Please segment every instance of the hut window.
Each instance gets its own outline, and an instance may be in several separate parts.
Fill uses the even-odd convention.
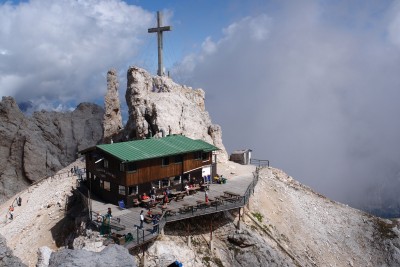
[[[123,172],[125,168],[124,169],[124,164],[122,163],[120,163],[120,171]]]
[[[106,159],[104,159],[104,168],[108,168],[109,167],[108,160]]]
[[[125,186],[119,185],[119,194],[122,195],[126,195],[125,188]]]
[[[104,181],[104,190],[110,191],[110,182],[106,181]]]
[[[175,163],[182,163],[183,161],[183,156],[182,155],[178,155],[176,156],[175,157]]]
[[[125,168],[127,172],[133,172],[137,171],[137,167],[136,163],[132,162],[131,163],[127,163]]]
[[[168,166],[169,164],[169,158],[168,157],[164,157],[163,159],[162,157],[162,166]]]
[[[194,159],[199,160],[200,160],[202,156],[202,152],[198,151],[199,152],[195,152],[194,155]]]
[[[175,176],[172,183],[174,183],[171,185],[180,184],[181,184],[181,176]]]
[[[165,187],[170,186],[170,182],[169,178],[165,178],[161,180],[161,187]]]
[[[209,157],[210,153],[202,153],[202,160],[204,161],[208,161],[209,159]]]

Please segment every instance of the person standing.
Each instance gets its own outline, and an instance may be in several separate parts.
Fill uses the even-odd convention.
[[[13,220],[13,216],[14,208],[12,204],[9,208],[9,212],[10,220]]]
[[[143,210],[141,210],[140,215],[140,224],[139,229],[142,229],[143,228],[143,224],[144,220]]]
[[[159,220],[158,215],[154,215],[153,218],[153,229],[152,233],[155,234],[157,232],[158,228],[158,224]]]
[[[190,194],[189,189],[189,185],[187,184],[186,183],[185,188],[186,194],[189,195]]]
[[[208,203],[209,201],[208,197],[208,193],[206,189],[205,190],[205,203]]]
[[[112,216],[111,208],[109,206],[107,213],[107,215],[110,219]]]
[[[164,191],[163,202],[164,206],[166,206],[169,201],[168,196],[169,195],[165,192]]]
[[[150,196],[153,201],[155,200],[156,196],[156,192],[155,187],[152,187],[151,191],[150,189]]]

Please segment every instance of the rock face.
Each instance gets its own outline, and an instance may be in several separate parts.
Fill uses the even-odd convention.
[[[137,266],[133,256],[129,254],[128,250],[118,245],[110,245],[100,252],[92,252],[84,250],[73,250],[67,249],[61,250],[57,252],[52,253],[50,259],[49,263],[49,267],[63,266],[66,267],[84,266],[91,267],[108,267],[113,266],[117,267],[121,266],[130,266],[134,267]]]
[[[13,253],[7,246],[7,245],[6,241],[4,237],[0,235],[0,266],[10,266],[21,267],[26,266],[26,265],[22,263],[20,259],[14,256],[13,257]]]
[[[105,109],[103,125],[104,129],[104,142],[109,143],[113,135],[119,132],[123,127],[122,122],[122,118],[120,106],[119,95],[118,90],[119,86],[117,74],[116,70],[113,69],[107,72],[107,91],[104,102]]]
[[[0,189],[0,200],[1,202],[12,196],[26,187],[33,182],[45,177],[50,176],[58,170],[72,162],[76,159],[76,153],[80,150],[96,144],[96,143],[102,139],[102,120],[104,112],[102,108],[94,104],[84,103],[80,104],[74,111],[65,113],[44,111],[36,112],[30,117],[26,117],[20,110],[14,99],[10,97],[3,97],[0,103],[0,156],[0,181],[2,185]]]
[[[162,134],[182,134],[188,137],[196,139],[200,139],[213,144],[221,149],[218,158],[222,161],[226,161],[228,157],[225,148],[222,143],[222,137],[221,128],[217,125],[212,124],[209,114],[205,109],[204,99],[206,95],[202,89],[194,89],[174,83],[170,78],[157,76],[153,77],[146,71],[137,67],[132,67],[128,69],[127,78],[127,89],[125,97],[129,110],[129,119],[125,130],[124,137],[130,139],[141,139],[151,136],[162,136]]]

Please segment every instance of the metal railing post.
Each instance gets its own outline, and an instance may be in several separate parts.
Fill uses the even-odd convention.
[[[140,240],[139,231],[139,227],[137,227],[137,244],[139,244],[139,238]]]

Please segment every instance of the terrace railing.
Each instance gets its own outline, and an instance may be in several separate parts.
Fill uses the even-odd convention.
[[[269,164],[269,160],[265,160],[255,159],[252,158],[250,161],[250,164],[254,165],[258,167],[267,167],[271,166]]]
[[[131,250],[140,246],[141,245],[150,241],[157,237],[161,230],[165,227],[166,223],[190,218],[234,209],[244,207],[248,203],[251,196],[254,192],[254,189],[259,179],[259,171],[261,167],[257,167],[255,172],[253,174],[253,179],[247,188],[244,195],[225,199],[224,200],[212,201],[208,204],[203,203],[198,205],[189,206],[175,210],[168,210],[164,211],[159,221],[154,234],[144,229],[136,229],[136,233],[132,233],[134,238],[132,242],[125,244],[125,247]]]
[[[137,228],[135,229],[122,229],[123,227],[113,218],[111,219],[110,228],[117,230],[117,232],[129,232],[133,238],[126,243],[120,244],[123,245],[130,250],[134,249],[156,238],[158,235],[168,222],[172,222],[186,219],[194,217],[226,211],[243,207],[248,203],[251,196],[254,192],[254,189],[258,182],[260,169],[264,167],[263,165],[257,167],[255,172],[253,172],[253,178],[243,195],[211,201],[208,203],[203,203],[196,205],[183,207],[175,210],[164,210],[157,224],[151,224],[152,228],[142,229]],[[100,228],[102,225],[102,221],[98,220],[98,214],[91,212],[90,220]]]

